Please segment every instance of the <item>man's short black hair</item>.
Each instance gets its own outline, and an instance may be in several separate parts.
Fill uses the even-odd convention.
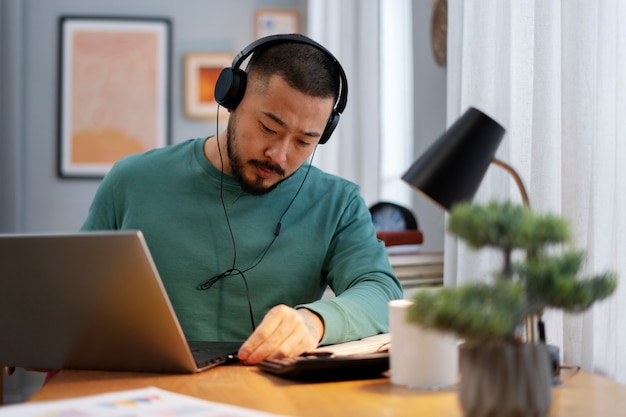
[[[336,102],[340,88],[340,78],[339,71],[335,63],[327,54],[316,47],[305,43],[286,42],[270,46],[255,52],[250,59],[246,72],[268,78],[273,75],[279,75],[293,88],[308,95],[316,97],[332,97]]]

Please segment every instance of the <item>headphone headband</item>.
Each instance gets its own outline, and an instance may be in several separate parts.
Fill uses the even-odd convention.
[[[247,81],[247,73],[239,68],[249,56],[260,49],[280,43],[300,43],[310,45],[324,53],[334,64],[339,74],[340,79],[338,96],[335,104],[319,143],[323,144],[327,142],[338,123],[340,115],[345,109],[347,102],[348,88],[346,75],[341,65],[331,52],[321,45],[308,37],[297,34],[280,34],[267,36],[254,41],[237,54],[232,63],[231,67],[223,69],[218,78],[215,88],[215,98],[217,103],[230,110],[234,110],[244,97]]]

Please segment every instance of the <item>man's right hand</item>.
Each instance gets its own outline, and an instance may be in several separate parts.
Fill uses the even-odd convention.
[[[280,359],[288,357],[294,357],[316,348],[324,333],[324,324],[321,318],[315,313],[305,308],[297,309],[283,305],[277,305],[268,312],[256,329],[243,344],[238,353],[239,358],[244,364],[252,365],[266,359]]]

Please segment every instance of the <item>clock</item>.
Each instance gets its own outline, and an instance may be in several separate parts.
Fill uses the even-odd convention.
[[[370,211],[374,225],[377,231],[401,231],[417,229],[417,221],[414,215],[409,209],[393,203],[387,202],[380,202],[370,207]]]
[[[448,13],[447,0],[436,0],[432,14],[431,27],[431,48],[436,64],[440,66],[445,66],[447,61],[447,27]]]

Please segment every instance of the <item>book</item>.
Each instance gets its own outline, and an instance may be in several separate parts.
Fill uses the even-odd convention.
[[[423,235],[421,230],[415,229],[410,230],[396,231],[377,231],[377,238],[385,243],[386,246],[404,245],[420,245],[423,241]]]
[[[391,341],[389,333],[384,333],[357,340],[338,344],[322,346],[312,351],[316,353],[324,352],[328,352],[336,356],[356,355],[360,354],[377,353],[383,352],[389,349]]]

